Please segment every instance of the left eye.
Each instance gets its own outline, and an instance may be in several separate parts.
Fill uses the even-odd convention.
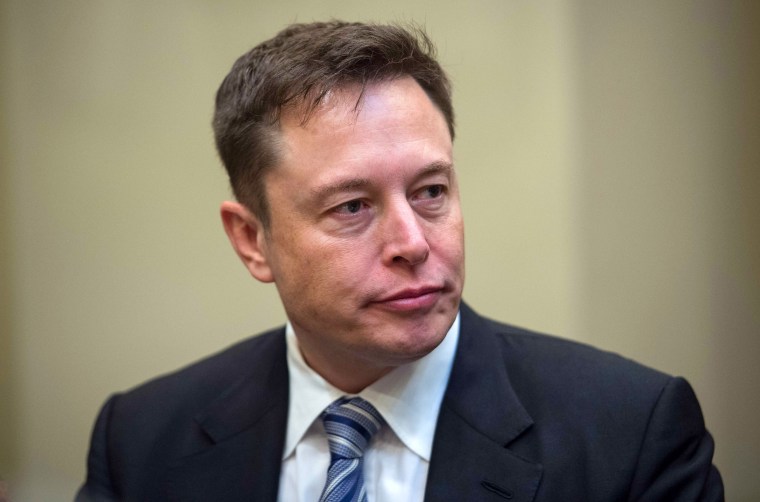
[[[355,214],[359,212],[363,207],[363,202],[360,200],[351,200],[340,205],[335,208],[335,211],[339,213],[350,214]]]

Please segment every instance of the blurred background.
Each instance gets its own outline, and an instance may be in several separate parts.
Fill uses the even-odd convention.
[[[760,112],[760,3],[750,0],[645,1],[567,0],[477,0],[445,3],[431,0],[211,1],[3,0],[0,9],[0,471],[15,501],[69,500],[83,479],[90,431],[98,409],[108,395],[178,367],[285,320],[274,288],[251,280],[229,247],[218,217],[218,204],[229,196],[226,178],[214,151],[210,122],[215,90],[237,56],[292,22],[330,19],[418,22],[427,28],[454,83],[458,126],[455,148],[467,228],[467,300],[484,315],[600,346],[688,379],[695,387],[717,446],[715,460],[725,479],[729,501],[760,500]]]

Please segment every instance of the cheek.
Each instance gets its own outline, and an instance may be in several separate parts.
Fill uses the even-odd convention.
[[[461,277],[463,275],[464,265],[464,255],[463,248],[453,241],[450,245],[443,248],[438,251],[438,256],[440,256],[444,268],[449,271],[452,275]]]
[[[464,257],[464,245],[463,226],[461,218],[454,218],[446,224],[446,228],[438,231],[430,241],[431,248],[435,249],[437,253],[447,263],[451,266],[456,266],[463,263]]]
[[[335,301],[340,296],[352,296],[362,288],[372,270],[373,257],[368,247],[362,241],[339,242],[328,240],[324,240],[309,249],[302,248],[293,256],[294,264],[299,267],[303,287],[311,292],[322,296],[327,301]]]

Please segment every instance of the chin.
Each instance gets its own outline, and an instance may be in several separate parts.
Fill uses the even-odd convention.
[[[442,332],[437,330],[431,333],[418,334],[412,338],[406,337],[398,342],[394,347],[389,347],[389,352],[402,362],[411,362],[419,359],[427,355],[435,349],[444,339],[449,329],[448,325]]]

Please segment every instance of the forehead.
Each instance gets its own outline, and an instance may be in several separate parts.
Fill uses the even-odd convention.
[[[389,154],[411,142],[419,142],[421,146],[443,148],[450,157],[451,137],[443,114],[433,103],[422,88],[410,76],[398,79],[368,84],[363,87],[357,84],[342,87],[328,93],[318,107],[308,114],[306,109],[295,108],[286,111],[281,115],[280,129],[283,151],[283,164],[296,160],[314,162],[321,157],[332,157],[332,162],[338,158],[367,157]],[[296,159],[300,155],[308,155],[308,159]]]

